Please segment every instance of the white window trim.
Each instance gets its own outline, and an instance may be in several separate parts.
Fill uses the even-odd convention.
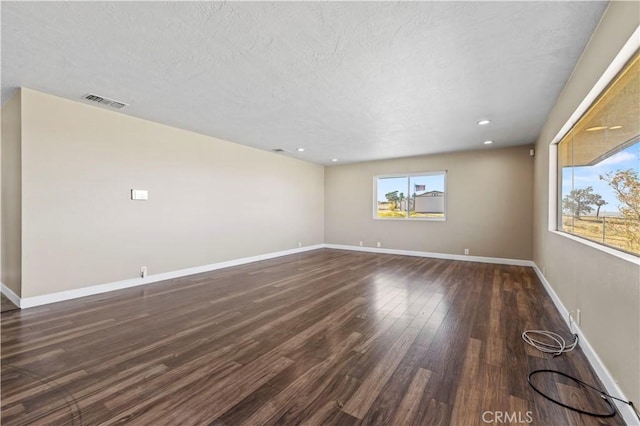
[[[599,79],[585,97],[574,112],[551,141],[549,148],[548,225],[548,231],[555,234],[583,244],[640,266],[640,258],[608,246],[602,245],[580,237],[558,230],[558,168],[557,158],[558,144],[561,140],[577,122],[596,99],[611,82],[633,55],[640,47],[640,25],[634,32]]]
[[[445,222],[447,221],[447,207],[448,201],[447,178],[447,170],[440,170],[436,171],[420,172],[401,173],[374,175],[373,178],[373,207],[372,216],[374,220],[389,221],[403,221],[407,222],[416,221]],[[428,176],[431,175],[444,175],[444,218],[413,217],[395,218],[379,218],[377,215],[377,182],[379,178],[403,178],[405,177],[410,178],[413,176]]]

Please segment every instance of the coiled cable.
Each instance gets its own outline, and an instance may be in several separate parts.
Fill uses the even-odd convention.
[[[573,333],[574,341],[569,346],[564,338],[558,334],[547,330],[525,330],[522,334],[522,339],[530,345],[542,352],[555,354],[553,356],[558,356],[564,353],[574,350],[578,343],[578,335]],[[553,342],[539,340],[539,336],[543,336]]]

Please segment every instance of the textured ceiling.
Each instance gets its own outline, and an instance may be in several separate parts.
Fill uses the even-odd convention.
[[[341,163],[481,148],[483,140],[492,139],[495,147],[533,143],[605,8],[607,2],[237,2],[2,2],[2,100],[3,104],[20,85],[75,100],[90,92],[131,104],[120,112],[266,150],[281,148],[300,158],[325,165],[337,157]],[[491,125],[479,127],[475,123],[482,118],[492,119]],[[297,147],[305,147],[305,153],[294,152]]]

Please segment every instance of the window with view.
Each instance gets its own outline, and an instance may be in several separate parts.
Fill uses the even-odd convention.
[[[444,220],[446,212],[446,171],[411,174],[376,176],[374,192],[375,196],[374,211],[374,218],[381,219],[410,219],[433,220]]]
[[[599,97],[558,144],[558,169],[559,195],[558,230],[602,244],[640,257],[640,183],[639,178],[640,156],[640,56],[637,52]]]

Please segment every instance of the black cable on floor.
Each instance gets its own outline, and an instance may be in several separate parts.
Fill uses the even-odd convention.
[[[613,399],[625,403],[631,406],[640,421],[640,415],[631,401],[627,401],[614,397],[599,389],[591,385],[590,385],[579,379],[562,372],[556,370],[544,369],[539,370],[535,370],[529,373],[527,377],[527,380],[530,386],[538,393],[547,399],[563,407],[579,413],[601,418],[612,417],[616,414],[616,409],[614,403],[610,400]],[[585,386],[598,392],[603,400],[608,404],[610,410],[606,413],[596,413],[587,411],[574,407],[570,406],[548,396],[534,386],[531,379],[534,375],[540,373],[555,373],[574,381],[582,386]]]

